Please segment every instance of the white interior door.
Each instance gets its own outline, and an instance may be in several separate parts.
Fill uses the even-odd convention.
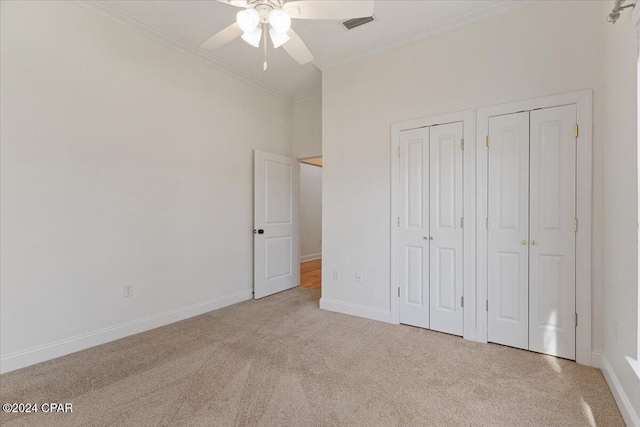
[[[400,213],[399,239],[400,323],[429,328],[429,194],[429,128],[404,131],[400,133]]]
[[[464,327],[462,302],[463,288],[463,234],[461,221],[463,214],[463,159],[461,143],[463,130],[462,122],[431,127],[429,140],[430,152],[430,177],[429,181],[430,191],[430,213],[429,217],[430,227],[430,278],[429,282],[430,294],[430,329],[462,336]]]
[[[575,360],[575,270],[576,266],[575,251],[576,240],[574,222],[576,215],[576,105],[534,110],[530,114],[531,133],[530,146],[530,228],[529,333],[529,350]]]
[[[529,112],[518,113],[489,118],[488,188],[488,341],[525,349],[528,349],[528,319],[529,207]]]
[[[298,286],[300,281],[299,231],[298,218],[299,164],[297,159],[257,150],[254,153],[255,180],[254,199],[254,298],[257,299]]]

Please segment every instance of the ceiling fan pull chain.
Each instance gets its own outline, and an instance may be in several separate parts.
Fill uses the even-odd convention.
[[[267,25],[263,23],[264,46],[264,58],[263,71],[266,71],[268,66],[267,61]]]

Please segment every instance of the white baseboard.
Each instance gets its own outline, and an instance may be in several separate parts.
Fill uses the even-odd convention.
[[[365,318],[384,322],[391,323],[391,315],[390,311],[346,302],[324,298],[320,298],[320,308],[326,310]]]
[[[300,258],[300,262],[304,262],[309,261],[320,259],[322,258],[322,253],[317,253],[313,254],[310,254],[301,256]]]
[[[591,366],[594,367],[601,369],[602,350],[595,350],[593,352],[592,350]]]
[[[640,419],[638,415],[635,411],[629,399],[621,385],[612,367],[607,359],[605,354],[600,354],[600,368],[611,391],[626,424],[631,427],[640,427]]]
[[[189,318],[241,302],[252,298],[252,290],[247,290],[238,293],[176,309],[106,328],[21,351],[0,356],[0,373],[5,373],[102,344]]]

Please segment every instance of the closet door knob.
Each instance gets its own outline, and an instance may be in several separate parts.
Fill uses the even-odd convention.
[[[526,245],[527,243],[527,241],[526,240],[522,240],[521,243],[522,245]]]
[[[427,236],[423,236],[424,241],[425,240],[429,240],[429,237]]]
[[[429,236],[429,240],[434,240],[433,236]]]
[[[536,241],[534,240],[532,240],[531,243],[531,245],[536,245]]]

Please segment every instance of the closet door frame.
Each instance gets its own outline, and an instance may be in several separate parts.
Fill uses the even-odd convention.
[[[576,104],[578,133],[577,142],[577,218],[579,222],[579,228],[576,234],[576,310],[579,319],[576,331],[576,363],[592,366],[591,330],[592,326],[591,306],[592,294],[591,260],[592,226],[592,89],[565,94],[516,102],[477,109],[476,158],[476,177],[475,188],[477,206],[476,227],[477,231],[476,262],[476,310],[477,318],[475,340],[487,343],[487,313],[486,309],[488,289],[487,276],[487,231],[485,223],[488,210],[487,202],[488,150],[486,145],[489,117],[560,106]]]
[[[398,294],[400,286],[399,273],[399,236],[398,229],[400,186],[400,160],[398,154],[400,143],[400,132],[402,131],[443,124],[462,122],[464,143],[463,158],[463,216],[464,220],[463,235],[463,279],[464,305],[463,309],[464,323],[463,338],[467,339],[476,340],[476,296],[475,275],[476,268],[475,217],[476,202],[475,191],[476,146],[475,137],[475,110],[470,110],[432,116],[391,124],[391,148],[390,152],[391,164],[391,266],[390,289],[390,303],[391,323],[399,324],[399,299]]]

